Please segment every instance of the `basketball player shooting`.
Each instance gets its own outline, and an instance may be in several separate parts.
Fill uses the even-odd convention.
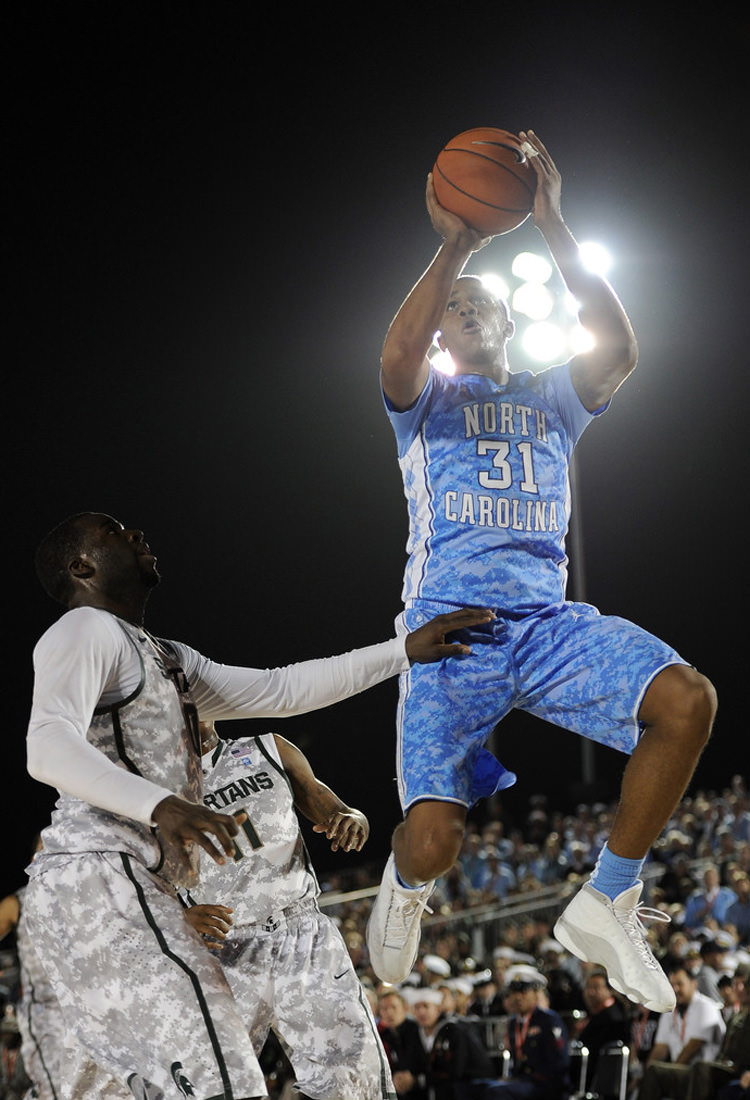
[[[532,131],[519,133],[537,177],[532,215],[567,288],[579,304],[580,320],[595,340],[593,349],[540,373],[509,371],[506,350],[515,330],[507,306],[463,268],[488,239],[440,206],[429,178],[426,207],[442,242],[430,265],[408,295],[389,328],[382,351],[381,377],[386,409],[395,433],[408,506],[410,530],[399,630],[409,630],[438,612],[476,605],[493,609],[495,620],[457,635],[472,646],[472,655],[461,661],[460,678],[448,667],[413,668],[400,677],[396,768],[404,818],[393,834],[392,849],[368,926],[367,941],[374,969],[382,980],[397,983],[410,971],[418,953],[420,922],[436,878],[449,870],[459,854],[469,807],[516,781],[484,747],[495,725],[515,707],[627,754],[616,819],[590,879],[574,897],[554,927],[558,940],[579,959],[606,966],[611,984],[630,999],[662,1013],[675,1006],[673,989],[649,948],[641,918],[652,915],[640,905],[642,862],[685,790],[712,726],[716,704],[713,686],[671,647],[628,621],[566,599],[565,539],[569,517],[569,461],[583,430],[605,413],[615,393],[637,364],[637,343],[627,315],[608,282],[584,269],[577,244],[561,216],[561,177],[543,142]],[[427,357],[435,334],[456,367],[452,378],[435,371]]]

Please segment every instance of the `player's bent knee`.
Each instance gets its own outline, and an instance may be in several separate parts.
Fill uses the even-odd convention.
[[[707,677],[690,666],[674,665],[662,671],[654,680],[646,693],[639,715],[648,726],[673,730],[680,737],[687,740],[699,750],[708,742],[717,708],[717,695],[714,686]]]
[[[413,873],[420,881],[430,881],[447,872],[454,864],[459,854],[464,836],[466,812],[463,808],[448,803],[420,802],[410,810],[405,823],[410,865]]]

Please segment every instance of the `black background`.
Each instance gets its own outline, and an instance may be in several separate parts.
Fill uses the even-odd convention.
[[[584,535],[585,595],[603,611],[623,614],[670,641],[718,685],[721,713],[693,785],[720,789],[736,771],[749,771],[743,687],[747,528],[746,356],[747,22],[720,3],[687,14],[683,5],[457,5],[302,8],[245,4],[38,4],[6,13],[7,312],[5,446],[6,710],[3,893],[19,885],[33,833],[46,822],[54,794],[26,776],[24,737],[30,702],[32,647],[59,612],[38,588],[30,561],[40,536],[72,511],[101,509],[145,530],[165,579],[149,604],[148,626],[228,663],[274,666],[389,638],[399,606],[407,519],[391,430],[382,408],[376,371],[385,327],[438,246],[424,207],[425,177],[445,140],[474,125],[536,130],[563,175],[563,213],[577,238],[602,240],[616,258],[610,276],[631,317],[640,343],[640,366],[578,448],[579,512]],[[394,681],[323,713],[275,724],[234,723],[232,733],[275,728],[304,747],[323,779],[371,816],[370,857],[385,856],[398,811],[394,780]],[[521,777],[502,803],[510,817],[524,815],[530,795],[543,790],[555,805],[615,795],[624,758],[597,748],[595,786],[581,785],[581,745],[575,735],[514,715],[503,725],[498,756]],[[468,270],[506,272],[515,251],[544,245],[528,222],[479,253]],[[312,855],[321,870],[331,862],[319,838]],[[511,347],[511,367],[527,366]]]

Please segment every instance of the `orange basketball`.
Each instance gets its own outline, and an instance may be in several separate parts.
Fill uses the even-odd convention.
[[[536,174],[521,146],[521,141],[516,135],[501,129],[485,127],[472,129],[461,133],[448,142],[438,155],[433,170],[433,183],[439,204],[485,236],[507,233],[520,225],[529,215],[533,207],[536,184]]]

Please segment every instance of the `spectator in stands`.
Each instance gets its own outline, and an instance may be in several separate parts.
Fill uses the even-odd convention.
[[[605,970],[597,968],[591,971],[586,977],[583,988],[583,998],[586,1008],[585,1022],[577,1037],[589,1050],[588,1072],[587,1079],[590,1081],[596,1067],[601,1049],[606,1044],[621,1041],[627,1045],[630,1040],[630,1014],[611,987]]]
[[[473,996],[467,1008],[467,1015],[479,1017],[500,1016],[505,1014],[505,1010],[502,992],[502,988],[496,984],[492,970],[488,968],[480,973],[473,982]]]
[[[701,943],[700,948],[701,965],[697,977],[697,990],[721,1005],[722,1000],[718,987],[718,981],[725,969],[724,962],[728,948],[718,939],[710,939]]]
[[[556,884],[565,881],[569,868],[569,861],[563,850],[559,832],[553,831],[547,837],[541,846],[540,854],[533,864],[533,871],[537,879],[543,886]]]
[[[418,1092],[414,1092],[414,1076],[409,1068],[413,1051],[419,1049],[418,1025],[415,1019],[409,1014],[404,992],[394,987],[383,987],[379,993],[377,1019],[378,1031],[389,1062],[395,1088],[398,1096],[409,1096],[411,1100],[418,1100]]]
[[[480,883],[484,870],[484,861],[481,854],[482,850],[482,837],[476,830],[468,829],[464,837],[461,850],[458,859],[465,877],[471,890],[477,891],[481,889]]]
[[[750,876],[743,871],[739,871],[734,877],[733,886],[737,899],[729,905],[724,916],[724,923],[735,931],[739,945],[750,947]]]
[[[750,982],[742,989],[742,1004],[739,1011],[733,1014],[729,1021],[720,1050],[715,1060],[701,1060],[690,1066],[686,1096],[688,1100],[737,1100],[750,1094]]]
[[[501,860],[500,851],[496,846],[492,845],[484,848],[482,853],[484,865],[484,870],[479,879],[479,887],[483,895],[492,900],[502,899],[517,888],[517,878],[511,866]]]
[[[664,899],[668,904],[678,903],[684,906],[689,896],[697,890],[697,883],[694,875],[690,872],[688,854],[683,850],[678,850],[667,863],[665,871],[658,883]]]
[[[686,1096],[691,1064],[698,1061],[710,1061],[716,1058],[726,1029],[718,1004],[697,991],[697,979],[683,967],[676,966],[669,976],[676,998],[676,1008],[671,1012],[662,1014],[658,1022],[653,1046],[643,1077],[639,1093],[639,1100],[660,1100],[665,1097]]]
[[[510,1014],[506,1044],[511,1056],[511,1076],[495,1087],[499,1100],[562,1100],[569,1093],[569,1037],[561,1018],[554,1010],[540,1006],[540,995],[546,986],[546,978],[530,965],[518,964],[507,971],[506,1001]]]
[[[711,863],[705,869],[703,875],[703,886],[692,894],[686,901],[684,923],[687,930],[694,931],[703,926],[713,917],[720,925],[725,921],[727,908],[738,898],[730,888],[721,886],[718,865]]]
[[[544,947],[548,949],[543,954],[540,968],[546,980],[546,990],[550,1005],[554,1010],[564,1016],[583,1010],[585,1006],[583,998],[581,981],[577,975],[582,975],[583,968],[579,966],[574,970],[568,963],[568,957],[564,950],[554,951],[551,947],[551,941],[545,941]]]
[[[717,987],[721,1002],[721,1013],[726,1025],[741,1006],[741,995],[743,991],[744,984],[728,973],[722,973],[717,982]]]
[[[486,1081],[494,1077],[494,1068],[489,1054],[474,1028],[457,1017],[449,1017],[443,1011],[440,990],[422,987],[407,990],[405,994],[418,1025],[422,1057],[412,1051],[412,1075],[415,1080],[415,1090],[425,1086],[430,1100],[454,1100],[459,1095],[469,1095],[472,1082]]]

